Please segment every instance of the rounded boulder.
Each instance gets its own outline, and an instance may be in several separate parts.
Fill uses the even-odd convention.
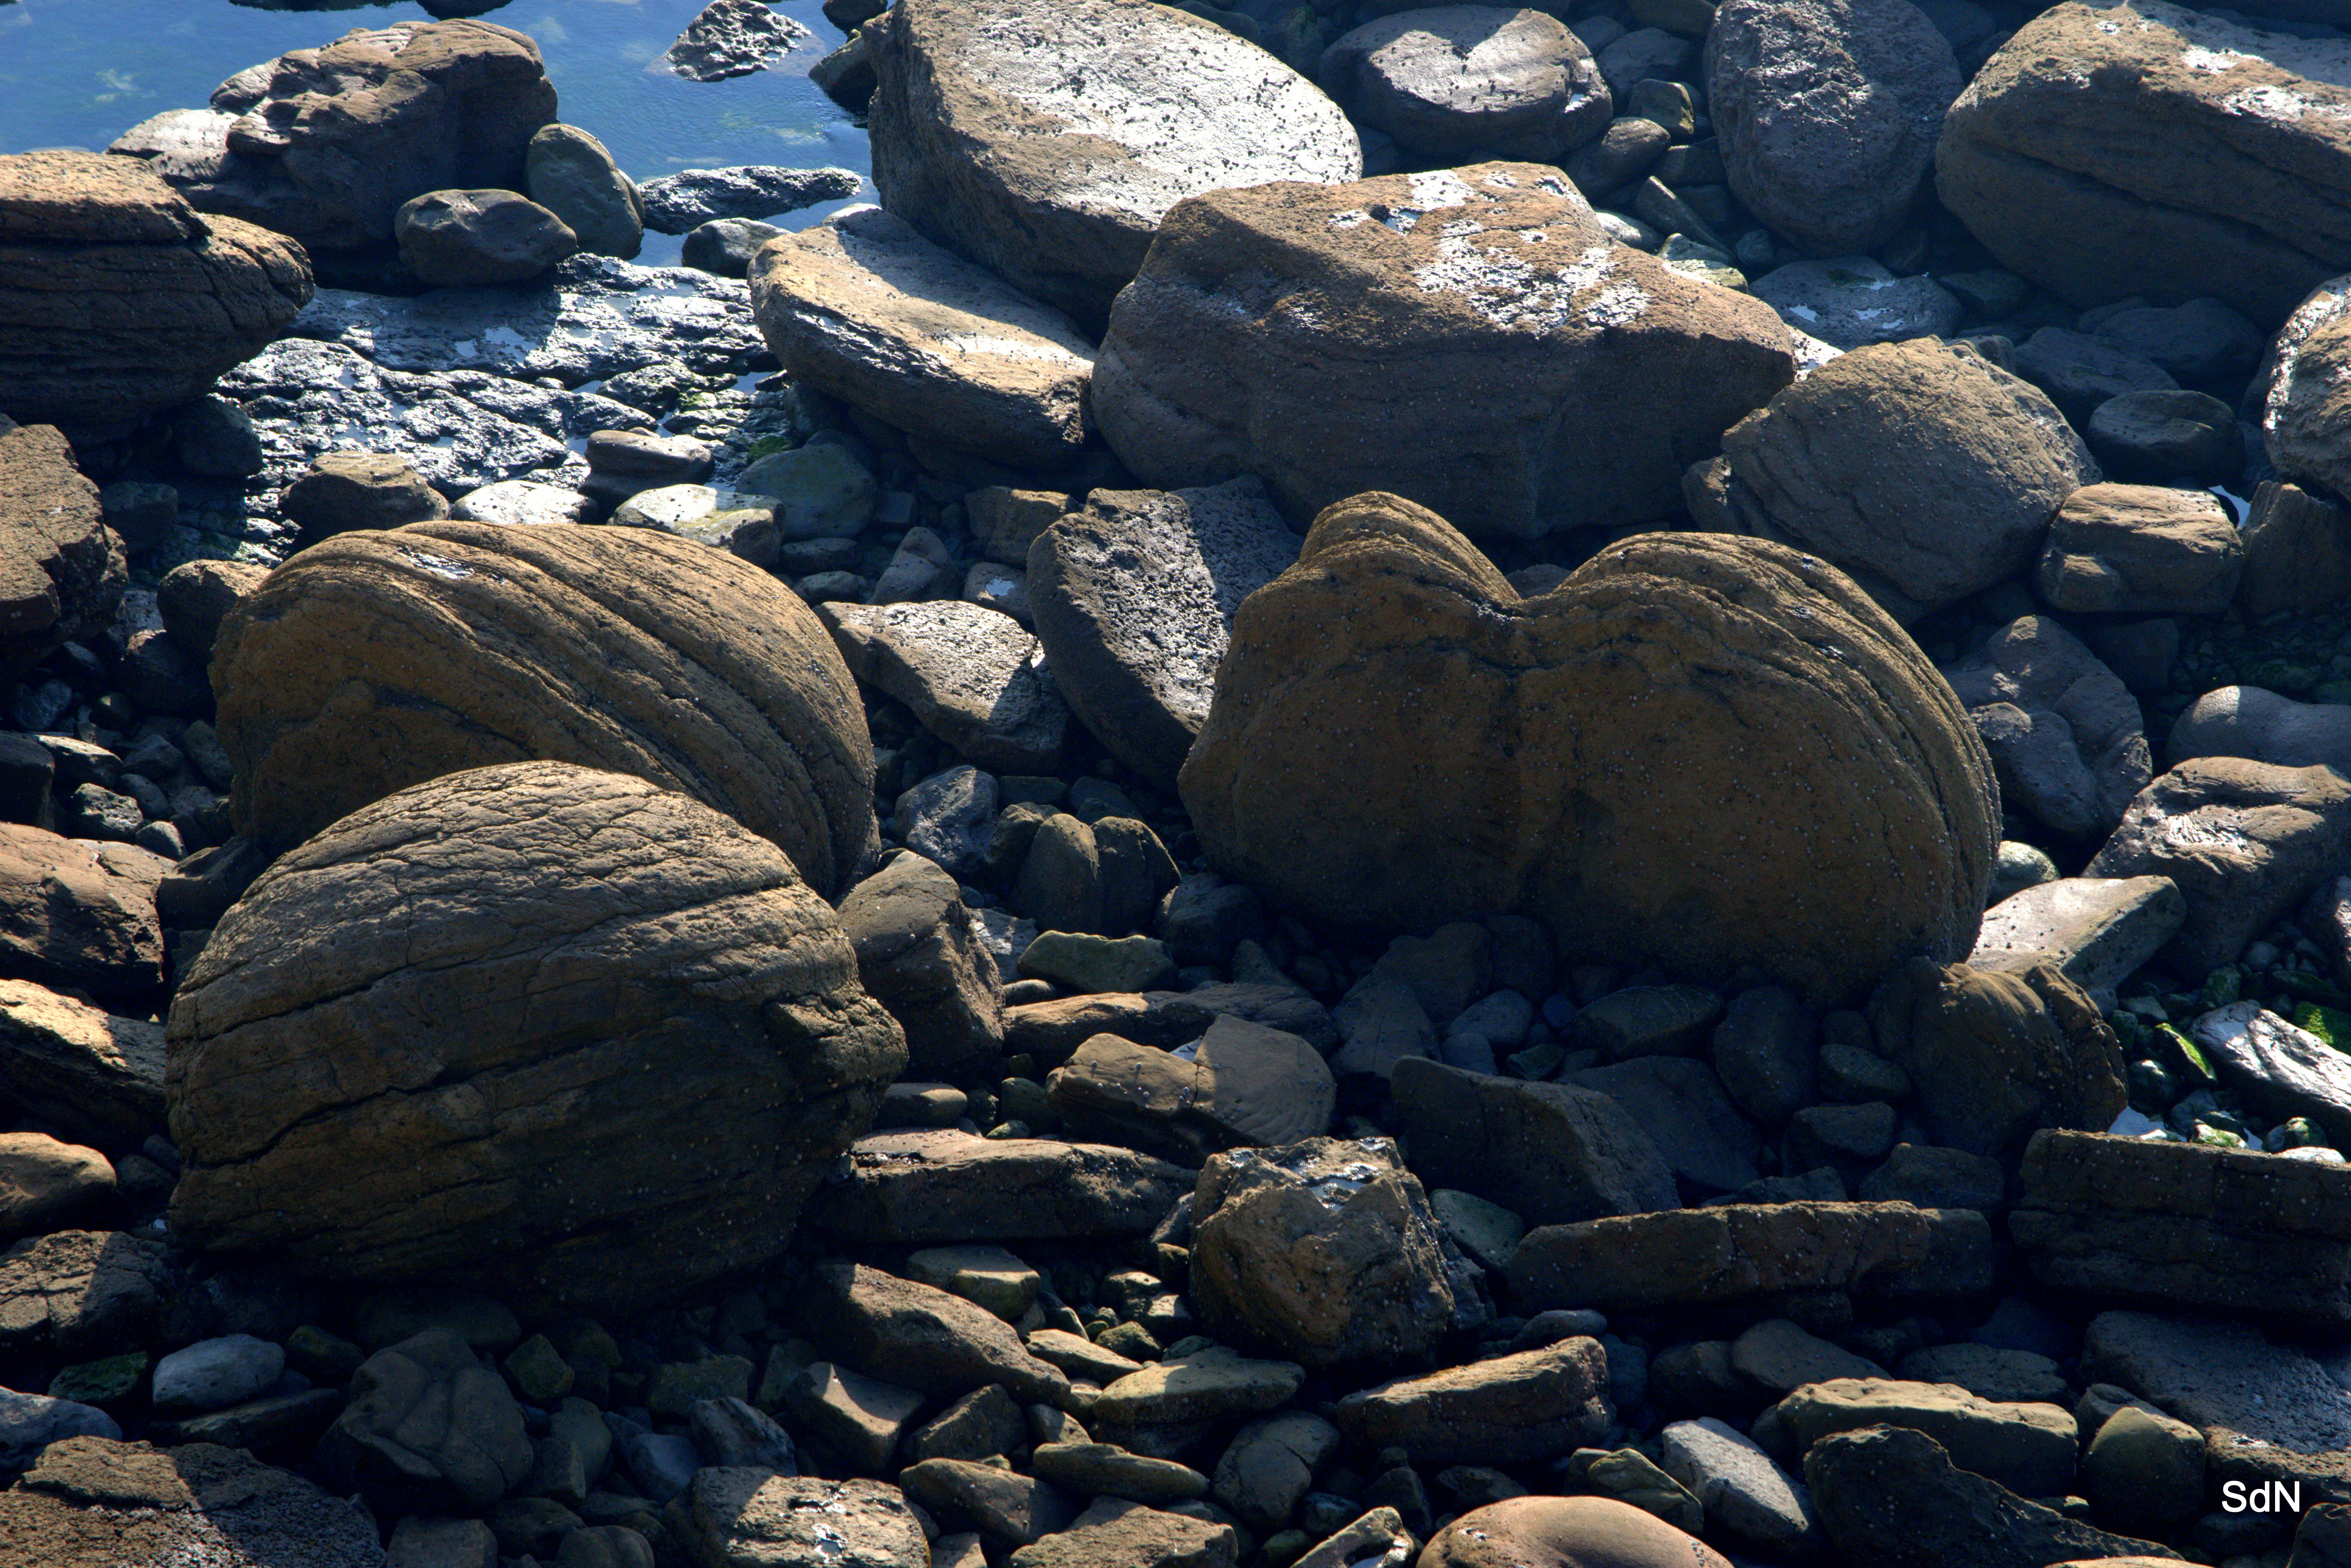
[[[772,577],[723,551],[647,528],[517,528],[444,520],[335,536],[294,556],[227,616],[215,642],[212,675],[222,744],[232,762],[237,829],[283,849],[392,790],[467,768],[540,758],[631,773],[694,795],[782,848],[809,883],[830,898],[845,889],[877,841],[871,796],[874,760],[857,691],[830,637],[807,605]]]
[[[2000,805],[1990,761],[1955,696],[1916,645],[1849,580],[1814,557],[1764,540],[1700,533],[1636,535],[1604,549],[1549,592],[1526,600],[1444,519],[1399,497],[1372,492],[1326,508],[1311,529],[1298,564],[1241,605],[1207,723],[1180,775],[1181,794],[1217,870],[1312,918],[1395,932],[1513,911],[1544,919],[1562,949],[1599,962],[1656,960],[1679,977],[1713,983],[1749,965],[1819,999],[1847,998],[1914,953],[1950,962],[1970,950],[1996,855]]]
[[[169,1222],[183,1241],[220,1253],[269,1253],[316,1278],[365,1281],[444,1280],[589,1311],[629,1311],[780,1251],[802,1201],[871,1117],[907,1056],[899,1027],[859,986],[856,957],[833,915],[773,845],[705,806],[636,778],[542,761],[467,770],[366,805],[276,862],[225,915],[175,996],[167,1023],[165,1084],[172,1135],[184,1161]]]
[[[1417,1568],[1730,1568],[1727,1559],[1689,1534],[1633,1505],[1606,1497],[1538,1495],[1512,1498],[1471,1511],[1446,1526],[1429,1542],[1417,1559]]]

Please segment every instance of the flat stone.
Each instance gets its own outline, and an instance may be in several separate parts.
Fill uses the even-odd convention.
[[[1783,1396],[1806,1385],[1833,1379],[1885,1378],[1884,1367],[1810,1333],[1787,1319],[1771,1319],[1747,1329],[1731,1343],[1729,1354],[1733,1369],[1776,1396]]]
[[[1956,1385],[1981,1399],[2003,1403],[2067,1405],[2072,1399],[2072,1386],[2052,1358],[2026,1351],[1972,1343],[1956,1343],[1925,1347],[1902,1357],[1896,1370],[1900,1379],[1910,1382]]]
[[[1300,1037],[1232,1017],[1218,1018],[1186,1055],[1144,1046],[1107,1034],[1094,1037],[1046,1081],[1055,1109],[1072,1135],[1107,1142],[1127,1142],[1188,1163],[1238,1145],[1281,1145],[1326,1134],[1336,1103],[1337,1082],[1320,1052]]]
[[[969,1521],[984,1537],[1004,1547],[1020,1547],[1068,1528],[1080,1511],[1076,1500],[1045,1481],[997,1467],[948,1458],[925,1459],[899,1473],[907,1498],[936,1516]]]
[[[1091,1418],[1114,1427],[1134,1427],[1262,1413],[1284,1406],[1304,1384],[1304,1369],[1291,1363],[1249,1359],[1220,1346],[1146,1366],[1103,1387],[1092,1401]]]
[[[1039,1273],[1006,1249],[980,1244],[919,1249],[907,1257],[907,1277],[964,1297],[1009,1322],[1018,1322],[1034,1301],[1041,1284]]]
[[[812,1363],[787,1386],[782,1398],[793,1417],[852,1461],[865,1469],[879,1469],[885,1466],[919,1410],[928,1402],[925,1395],[826,1362]]]
[[[1050,1066],[1066,1061],[1079,1046],[1100,1032],[1112,1032],[1143,1044],[1174,1048],[1201,1037],[1217,1016],[1234,1016],[1298,1035],[1324,1051],[1338,1045],[1341,1032],[1330,1011],[1311,995],[1294,986],[1238,983],[1206,986],[1193,991],[1063,998],[1007,1009],[1007,1051],[1026,1051]]]
[[[1801,1552],[1817,1529],[1808,1500],[1761,1448],[1721,1420],[1710,1416],[1668,1424],[1658,1436],[1661,1467],[1694,1496],[1704,1510],[1708,1527],[1759,1552]]]
[[[1135,1454],[1113,1445],[1100,1443],[1039,1444],[1030,1456],[1035,1475],[1080,1497],[1114,1497],[1146,1504],[1190,1500],[1206,1495],[1210,1485],[1208,1477],[1174,1461]]]
[[[1398,1061],[1392,1078],[1401,1132],[1412,1147],[1415,1168],[1431,1181],[1510,1206],[1531,1224],[1547,1225],[1678,1207],[1671,1166],[1633,1113],[1599,1090],[1470,1072],[1418,1058]]]
[[[1926,276],[1901,277],[1865,256],[1845,256],[1831,259],[1799,261],[1774,269],[1751,280],[1748,290],[1771,306],[1789,327],[1842,350],[1922,337],[1946,337],[1957,327],[1963,311],[1959,299]]]
[[[1878,1426],[1907,1427],[1930,1436],[1960,1469],[1983,1475],[2027,1497],[2063,1496],[2073,1488],[2078,1434],[2072,1413],[2056,1405],[1998,1403],[1983,1400],[1956,1385],[1911,1383],[1880,1377],[1840,1377],[1814,1383],[1792,1391],[1775,1406],[1778,1420],[1803,1449],[1832,1434]]]
[[[2189,1027],[2190,1038],[2212,1055],[2224,1078],[2266,1109],[2282,1115],[2306,1115],[2320,1124],[2333,1140],[2351,1142],[2351,1056],[2248,999],[2201,1015]]]
[[[989,1384],[1001,1384],[1024,1401],[1060,1404],[1069,1396],[1069,1379],[1058,1370],[1029,1354],[1013,1330],[992,1313],[954,1294],[857,1265],[828,1265],[817,1270],[802,1310],[803,1320],[820,1343],[872,1375],[928,1394],[959,1395]]]
[[[2244,553],[2234,521],[2217,497],[2207,493],[2151,486],[2100,483],[2076,491],[2060,506],[2035,572],[2035,583],[2044,601],[2062,612],[2210,615],[2225,609],[2238,591]]]
[[[179,1414],[218,1410],[243,1402],[272,1386],[285,1368],[285,1354],[281,1346],[248,1334],[235,1334],[198,1342],[166,1354],[153,1366],[151,1400],[158,1413]]]
[[[2178,933],[2187,909],[2176,884],[2163,875],[2120,878],[2069,877],[2024,889],[1988,909],[1968,964],[1970,968],[2018,973],[2045,961],[2094,997],[2111,998],[2121,983],[2149,961]]]
[[[237,1449],[204,1441],[161,1450],[144,1442],[122,1443],[103,1436],[69,1437],[43,1451],[16,1487],[0,1495],[0,1536],[20,1561],[70,1568],[110,1568],[131,1563],[198,1563],[223,1568],[380,1568],[386,1560],[372,1521],[360,1511],[300,1476],[266,1465]]]
[[[1366,1448],[1401,1446],[1416,1464],[1526,1464],[1553,1458],[1597,1441],[1607,1431],[1614,1414],[1607,1396],[1606,1358],[1596,1340],[1578,1335],[1539,1349],[1499,1356],[1422,1375],[1397,1379],[1347,1395],[1334,1407],[1333,1419],[1352,1441]]]
[[[817,609],[853,676],[906,703],[925,727],[977,765],[996,771],[1035,774],[1057,768],[1068,737],[1070,712],[1037,639],[1010,617],[980,605],[945,600],[887,605],[823,604]]]
[[[820,1563],[834,1568],[893,1568],[929,1558],[924,1530],[897,1487],[864,1479],[833,1480],[780,1476],[760,1469],[710,1467],[696,1472],[683,1511],[696,1553],[730,1568],[807,1568]]]
[[[1014,1551],[1009,1568],[1233,1568],[1238,1561],[1238,1536],[1232,1526],[1108,1497],[1097,1498],[1067,1529]]]
[[[1038,1329],[1025,1336],[1029,1354],[1057,1367],[1074,1379],[1082,1378],[1103,1386],[1142,1368],[1142,1364],[1077,1334],[1055,1328]]]
[[[808,1204],[805,1221],[837,1237],[914,1242],[1095,1238],[1147,1235],[1194,1184],[1193,1172],[1128,1149],[1039,1139],[987,1139],[949,1129],[874,1134],[851,1145],[849,1176],[843,1182],[820,1189]]]
[[[499,481],[473,489],[452,504],[450,515],[454,519],[519,526],[586,522],[592,504],[576,490],[559,486],[524,480]]]
[[[1249,1422],[1233,1437],[1217,1464],[1212,1486],[1214,1500],[1229,1510],[1253,1530],[1270,1531],[1280,1528],[1312,1485],[1317,1469],[1339,1449],[1343,1435],[1329,1421],[1310,1413],[1291,1411]]]
[[[162,1243],[125,1233],[68,1229],[22,1241],[0,1254],[0,1345],[69,1354],[94,1349],[111,1349],[141,1336],[159,1312],[168,1270]]]
[[[1087,994],[1131,994],[1174,978],[1176,967],[1163,943],[1153,937],[1135,936],[1113,938],[1088,933],[1048,930],[1042,933],[1020,953],[1017,967],[1022,977],[1046,980],[1062,988]],[[1031,910],[1040,920],[1046,917],[1042,911]]]

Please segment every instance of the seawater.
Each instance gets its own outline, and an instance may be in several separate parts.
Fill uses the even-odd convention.
[[[532,37],[558,89],[560,119],[599,136],[622,167],[640,182],[688,168],[755,163],[871,170],[865,131],[808,79],[807,68],[843,39],[813,0],[784,0],[772,7],[808,26],[813,36],[762,72],[708,84],[690,81],[653,65],[707,0],[514,0],[481,16]],[[224,0],[0,0],[0,154],[56,146],[100,150],[131,126],[167,109],[204,107],[214,86],[235,72],[290,49],[320,46],[353,28],[434,18],[414,3],[259,6]],[[648,233],[641,265],[675,265],[682,241]],[[835,203],[771,220],[789,229],[803,227],[846,204]]]

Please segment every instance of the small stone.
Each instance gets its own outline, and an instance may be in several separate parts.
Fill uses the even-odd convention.
[[[747,1358],[734,1355],[717,1355],[689,1363],[668,1363],[656,1367],[646,1389],[646,1405],[654,1415],[685,1419],[698,1401],[712,1398],[746,1399],[750,1392],[753,1365]]]
[[[235,1334],[196,1343],[165,1355],[155,1364],[151,1396],[156,1411],[162,1414],[209,1412],[241,1403],[268,1389],[285,1369],[286,1354],[279,1345],[246,1334]]]
[[[501,1365],[523,1399],[540,1405],[551,1405],[570,1392],[575,1379],[574,1372],[544,1334],[534,1333],[506,1355]]]
[[[1037,1476],[1081,1497],[1116,1497],[1141,1503],[1157,1504],[1187,1500],[1204,1496],[1209,1490],[1209,1478],[1176,1462],[1134,1454],[1113,1445],[1099,1443],[1040,1444],[1030,1458]]]
[[[1037,1271],[1003,1248],[978,1244],[920,1249],[907,1257],[907,1274],[912,1279],[947,1291],[980,1305],[1008,1322],[1018,1322],[1036,1300],[1041,1281]]]
[[[1018,971],[1026,977],[1045,979],[1079,994],[1134,992],[1155,988],[1174,977],[1175,966],[1163,942],[1143,936],[1112,938],[1078,932],[1046,931],[1020,954]]]
[[[741,1398],[717,1397],[696,1400],[688,1419],[696,1445],[709,1464],[725,1467],[753,1467],[769,1469],[787,1476],[797,1474],[796,1449],[788,1433],[776,1421]]]

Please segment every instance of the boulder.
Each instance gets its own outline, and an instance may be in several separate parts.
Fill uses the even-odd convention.
[[[1295,1397],[1304,1384],[1304,1370],[1293,1363],[1247,1359],[1225,1346],[1214,1346],[1144,1367],[1106,1385],[1096,1397],[1091,1417],[1121,1430],[1260,1413],[1280,1408]]]
[[[2168,876],[2186,901],[2186,918],[2162,956],[2180,975],[2199,976],[2239,956],[2247,942],[2303,896],[2351,850],[2351,782],[2325,766],[2290,768],[2231,758],[2189,758],[2155,780],[2134,800],[2122,822],[2085,870],[2090,877]]]
[[[2055,609],[2071,612],[2210,615],[2224,611],[2236,595],[2245,554],[2235,524],[2218,498],[2205,492],[2138,485],[2097,484],[2074,492],[2057,511],[2034,577],[2043,599]]]
[[[1958,956],[1972,945],[1998,839],[1991,769],[1949,690],[1900,631],[1850,582],[1814,559],[1768,542],[1696,533],[1638,536],[1605,549],[1550,592],[1526,601],[1443,520],[1398,497],[1372,495],[1330,508],[1316,521],[1298,564],[1242,605],[1207,724],[1181,774],[1182,797],[1216,869],[1313,918],[1396,930],[1512,910],[1547,921],[1562,947],[1591,962],[1654,960],[1692,980],[1718,980],[1747,963],[1823,1002],[1852,994],[1908,952]]]
[[[2053,1131],[2037,1134],[2023,1156],[2021,1200],[2009,1217],[2010,1230],[2036,1275],[2053,1289],[2085,1297],[2131,1300],[2197,1311],[2323,1323],[2351,1323],[2351,1169],[2196,1144],[2137,1140],[2090,1133]]]
[[[840,168],[804,168],[768,165],[740,165],[712,169],[690,169],[646,182],[638,192],[647,228],[664,234],[684,235],[704,224],[724,218],[755,219],[778,215],[830,201],[846,200],[858,194],[864,183],[855,172]]]
[[[2351,594],[2351,517],[2330,502],[2291,483],[2265,481],[2255,486],[2247,516],[2239,529],[2244,556],[2239,601],[2244,612],[2256,618],[2280,610],[2304,613],[2328,606]]]
[[[1040,641],[1012,618],[993,609],[954,599],[880,605],[825,603],[816,611],[852,676],[905,703],[927,730],[976,765],[996,771],[1031,775],[1057,768],[1068,738],[1070,711]]]
[[[331,535],[356,530],[381,530],[448,517],[448,504],[402,455],[348,449],[324,453],[314,458],[309,470],[280,492],[279,513],[301,529],[301,542],[308,546]],[[196,646],[208,651],[226,611],[213,619],[213,636]]]
[[[1189,1297],[1205,1330],[1217,1338],[1267,1350],[1308,1366],[1422,1354],[1435,1348],[1475,1300],[1468,1266],[1444,1236],[1417,1178],[1404,1166],[1392,1142],[1315,1137],[1280,1148],[1217,1154],[1205,1165],[1194,1198]]]
[[[1774,1420],[1800,1452],[1833,1434],[1876,1427],[1892,1427],[1921,1432],[1933,1438],[1959,1468],[1990,1479],[2026,1497],[2062,1496],[2071,1490],[2074,1475],[2078,1435],[2074,1416],[2059,1405],[1986,1401],[1956,1385],[1918,1383],[1876,1377],[1841,1377],[1814,1382],[1793,1390],[1774,1407]]]
[[[2322,489],[2338,498],[2351,489],[2351,466],[2341,455],[2344,434],[2351,426],[2351,407],[2340,384],[2351,358],[2351,277],[2331,278],[2313,288],[2275,335],[2246,400],[2250,415],[2258,419],[2264,452],[2284,479]]]
[[[1437,1186],[1463,1191],[1501,1204],[1532,1225],[1568,1223],[1612,1214],[1637,1213],[1678,1207],[1673,1170],[1636,1116],[1596,1085],[1538,1082],[1458,1069],[1420,1056],[1398,1061],[1389,1081],[1396,1106],[1396,1126],[1411,1146],[1415,1169]]]
[[[18,1242],[0,1254],[0,1348],[15,1355],[68,1361],[117,1353],[124,1343],[144,1343],[162,1319],[164,1292],[171,1281],[171,1260],[161,1241],[133,1234],[92,1230],[62,1230]],[[53,1426],[52,1435],[68,1435]]]
[[[798,1316],[820,1346],[874,1377],[928,1395],[954,1397],[999,1384],[1022,1403],[1061,1404],[1070,1396],[1068,1376],[1027,1352],[1015,1330],[987,1310],[947,1291],[860,1265],[829,1264],[817,1268],[797,1306]]]
[[[0,430],[0,681],[12,685],[65,643],[91,639],[111,625],[128,580],[123,541],[103,523],[98,489],[76,469],[71,444],[53,425],[30,424]]]
[[[2208,692],[2188,706],[2175,721],[2167,743],[2168,755],[2175,764],[2197,758],[2240,758],[2283,768],[2304,768],[2323,765],[2351,778],[2351,705],[2300,703],[2257,686],[2231,685]]]
[[[2034,965],[2020,975],[1913,959],[1891,972],[1869,998],[1868,1010],[1879,1053],[1905,1071],[1917,1092],[1917,1112],[1937,1144],[1988,1156],[2008,1156],[2040,1127],[2067,1127],[2102,1133],[2126,1106],[2122,1054],[2113,1031],[2085,992],[2050,964]]]
[[[1491,163],[1320,186],[1292,183],[1203,194],[1170,210],[1134,282],[1120,298],[1095,365],[1095,416],[1114,454],[1146,485],[1173,489],[1258,474],[1288,514],[1301,518],[1363,490],[1392,491],[1444,515],[1468,535],[1531,538],[1558,528],[1617,526],[1679,514],[1682,471],[1714,452],[1724,430],[1791,382],[1793,340],[1767,306],[1688,277],[1615,241],[1559,171],[1533,163]]]
[[[2264,325],[2282,319],[2310,289],[2351,262],[2351,87],[2343,86],[2339,40],[2294,38],[2155,0],[2097,6],[2069,0],[2026,23],[1991,57],[1950,108],[1936,153],[1939,197],[2006,267],[2080,308],[2137,296],[2163,304],[2214,296]]]
[[[114,1207],[117,1186],[116,1174],[104,1155],[93,1148],[64,1143],[42,1132],[0,1133],[0,1241],[14,1241],[27,1235],[71,1228]]]
[[[2242,432],[2228,404],[2208,393],[2190,390],[2126,392],[2100,404],[2082,434],[2106,473],[2117,479],[2147,483],[2207,485],[2233,483],[2243,470],[2246,453]]]
[[[2185,916],[2185,905],[2177,886],[2167,876],[2064,878],[2025,888],[1987,909],[1969,968],[2022,973],[2042,963],[2051,964],[2094,999],[2112,998],[2121,983],[2137,971],[2177,933]]]
[[[173,862],[129,844],[66,838],[28,825],[0,823],[0,977],[93,994],[100,998],[150,1006],[165,981],[163,939],[155,907],[155,888]]]
[[[276,862],[220,923],[172,1000],[166,1078],[174,1140],[184,1163],[170,1220],[182,1241],[228,1254],[276,1249],[302,1272],[352,1281],[456,1276],[535,1299],[623,1308],[771,1257],[786,1243],[799,1206],[865,1124],[906,1057],[898,1026],[858,988],[855,958],[831,914],[773,845],[695,800],[633,778],[538,761],[452,774],[364,807]]]
[[[574,234],[580,249],[627,260],[635,258],[642,247],[644,223],[635,187],[600,140],[582,129],[553,123],[534,132],[526,152],[525,193]]]
[[[1047,1079],[1048,1096],[1068,1135],[1090,1141],[1126,1145],[1192,1165],[1223,1149],[1244,1145],[1274,1146],[1321,1136],[1328,1132],[1335,1104],[1336,1082],[1319,1051],[1297,1036],[1235,1018],[1218,1018],[1197,1042],[1176,1051],[1139,1045],[1108,1034],[1095,1036]]]
[[[1447,1523],[1432,1538],[1419,1561],[1418,1568],[1730,1568],[1729,1559],[1670,1524],[1633,1505],[1607,1497],[1537,1495],[1508,1499],[1474,1509]]]
[[[499,1375],[483,1366],[464,1337],[447,1327],[432,1328],[374,1354],[351,1375],[351,1399],[320,1442],[319,1459],[336,1480],[402,1504],[402,1511],[478,1514],[522,1484],[531,1470],[534,1456],[520,1406]]]
[[[1540,11],[1473,5],[1449,5],[1375,17],[1338,37],[1322,53],[1317,77],[1356,122],[1387,135],[1416,160],[1447,161],[1483,155],[1552,164],[1606,129],[1612,109],[1609,90],[1586,47],[1562,22]]]
[[[974,938],[971,918],[952,876],[919,853],[899,853],[842,896],[838,911],[841,925],[857,957],[862,986],[896,1019],[907,1040],[910,1075],[922,1080],[987,1070],[1003,1049],[1002,1007],[993,963]]]
[[[514,192],[503,190],[442,190],[421,194],[402,204],[394,217],[394,235],[402,266],[428,287],[464,287],[530,281],[580,248],[576,234],[554,214]]]
[[[814,36],[808,26],[757,0],[710,0],[655,63],[692,81],[709,82],[761,71],[799,42]]]
[[[870,105],[873,177],[883,204],[942,246],[993,271],[1015,288],[1069,314],[1082,331],[1099,332],[1114,296],[1136,275],[1164,214],[1181,199],[1205,192],[1282,181],[1343,182],[1359,178],[1363,165],[1356,134],[1335,105],[1275,57],[1207,21],[1137,0],[1081,0],[1011,17],[973,0],[915,0],[867,26],[877,87]]]
[[[2020,618],[1994,633],[1978,653],[1942,671],[1990,753],[2006,806],[2030,815],[2064,837],[2095,839],[2114,831],[2132,800],[2153,775],[2139,704],[2121,680],[2054,618],[2033,614]]]
[[[141,1019],[112,1016],[89,1004],[26,981],[0,979],[0,1080],[11,1103],[85,1141],[113,1148],[129,1149],[166,1130],[166,1111],[163,1094],[164,1043],[162,1025]]]
[[[1544,1346],[1379,1384],[1345,1396],[1332,1408],[1332,1420],[1353,1443],[1366,1450],[1400,1446],[1414,1464],[1520,1465],[1553,1459],[1602,1440],[1616,1415],[1608,1397],[1608,1360],[1598,1340],[1577,1334]]]
[[[889,1240],[909,1242],[1143,1237],[1153,1231],[1195,1185],[1194,1173],[1174,1164],[1123,1148],[1046,1139],[990,1139],[951,1129],[873,1134],[852,1145],[846,1178],[824,1187],[808,1207],[810,1223],[843,1241]]]
[[[796,383],[814,388],[919,437],[1015,466],[1050,468],[1073,458],[1091,431],[1084,398],[1094,350],[1061,312],[1021,295],[984,268],[927,240],[904,219],[876,206],[853,207],[759,248],[749,268],[752,306],[763,337]]]
[[[0,1495],[0,1537],[22,1561],[65,1568],[111,1568],[130,1563],[203,1563],[210,1568],[382,1568],[385,1556],[371,1520],[308,1479],[262,1463],[238,1448],[202,1441],[164,1449],[94,1436],[73,1436],[46,1448],[15,1486]]]
[[[539,757],[633,773],[695,793],[782,847],[814,890],[831,897],[848,885],[874,844],[872,750],[855,687],[813,612],[773,578],[724,552],[646,529],[513,528],[447,521],[333,538],[282,565],[224,623],[214,655],[221,740],[232,761],[238,827],[280,847],[299,841],[350,810],[402,787],[465,768]]]
[[[1296,561],[1300,544],[1252,476],[1217,486],[1170,492],[1093,490],[1082,507],[1043,529],[1023,556],[1037,632],[1066,699],[1085,727],[1120,760],[1159,787],[1171,787],[1209,710],[1217,671],[1229,645],[1233,620],[1242,601]]]
[[[1809,256],[1832,256],[1877,249],[1905,224],[1928,172],[1942,118],[1964,83],[1951,47],[1926,14],[1907,0],[1723,0],[1706,32],[1704,63],[1708,103],[1730,192],[1778,235]]]
[[[1731,517],[1745,530],[1819,553],[1905,622],[2013,575],[2037,555],[2053,515],[2065,497],[2101,476],[2086,448],[2041,392],[1963,347],[1916,340],[1855,349],[1814,371],[1723,434]]]
[[[300,247],[246,222],[200,217],[185,198],[133,162],[67,149],[0,156],[0,414],[28,423],[55,422],[102,434],[123,434],[150,414],[195,398],[221,372],[252,356],[284,329],[313,295],[309,263]]]

